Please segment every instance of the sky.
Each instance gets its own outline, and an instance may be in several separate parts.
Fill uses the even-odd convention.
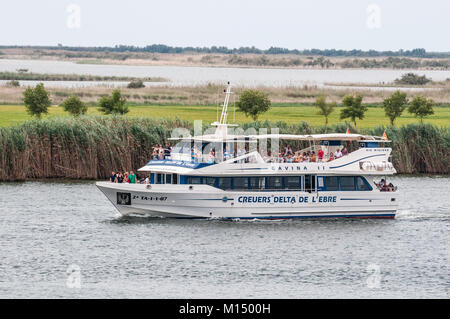
[[[272,46],[293,49],[333,49],[390,50],[424,48],[428,51],[450,51],[450,0],[377,0],[373,1],[359,0],[296,0],[222,0],[166,0],[162,1],[146,0],[52,0],[29,1],[21,0],[2,0],[0,7],[0,45],[55,45],[59,43],[69,46],[99,46],[164,44],[174,46],[226,46],[230,48],[249,46],[266,49]]]

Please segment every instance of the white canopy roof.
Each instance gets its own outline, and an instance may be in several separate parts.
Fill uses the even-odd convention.
[[[304,135],[282,134],[274,134],[252,135],[233,135],[219,136],[215,134],[206,135],[202,136],[194,136],[175,138],[170,138],[170,140],[192,140],[208,142],[245,141],[251,140],[268,139],[293,140],[314,141],[321,141],[325,140],[332,141],[338,141],[342,140],[349,141],[368,141],[387,142],[391,142],[382,139],[382,137],[376,136],[364,135],[358,134],[336,133],[330,133],[328,134],[318,134]]]

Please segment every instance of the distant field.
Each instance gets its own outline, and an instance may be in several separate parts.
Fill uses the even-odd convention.
[[[152,105],[150,106],[130,106],[130,111],[127,116],[158,118],[177,118],[191,121],[196,120],[202,120],[208,122],[212,122],[216,120],[217,112],[216,106],[162,106]],[[324,124],[324,118],[317,114],[317,110],[314,106],[276,105],[258,119],[262,120],[279,121],[284,121],[288,123],[298,123],[302,121],[306,121],[313,126],[320,126]],[[27,113],[25,107],[20,105],[0,105],[0,126],[9,126],[18,124],[31,118]],[[389,121],[385,116],[383,109],[379,107],[373,107],[368,109],[365,119],[361,121],[357,121],[359,128],[371,128],[382,124],[388,125]],[[450,126],[450,107],[434,107],[435,114],[425,119],[424,122],[430,123],[439,126]],[[403,116],[396,120],[396,125],[399,125],[418,122],[419,120],[408,113],[404,112]],[[329,124],[331,125],[345,122],[339,119],[340,106],[330,115]],[[61,107],[52,106],[49,110],[49,116],[68,116]],[[237,123],[249,122],[252,120],[241,113],[236,111],[235,117]],[[90,107],[88,111],[88,115],[100,115],[96,107]],[[231,107],[228,117],[230,123],[233,122],[234,115]]]

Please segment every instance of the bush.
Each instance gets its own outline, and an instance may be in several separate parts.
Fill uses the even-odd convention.
[[[20,82],[16,80],[12,80],[7,82],[6,81],[6,86],[11,87],[20,87]]]
[[[421,76],[418,75],[413,73],[407,73],[403,75],[402,76],[400,79],[396,79],[394,82],[397,84],[416,85],[424,85],[432,80],[427,78],[426,77],[425,75]]]
[[[99,102],[98,102],[100,106],[99,111],[104,113],[105,114],[121,114],[121,115],[125,114],[129,112],[129,110],[127,106],[125,106],[126,99],[122,96],[119,89],[115,89],[112,93],[112,96],[104,96],[100,98]]]
[[[88,108],[87,108],[86,104],[82,102],[78,96],[71,96],[63,101],[60,106],[62,106],[67,113],[68,111],[71,115],[76,116],[82,115],[86,113]]]
[[[129,82],[127,86],[127,88],[144,88],[145,86],[142,80],[134,80],[130,82]]]

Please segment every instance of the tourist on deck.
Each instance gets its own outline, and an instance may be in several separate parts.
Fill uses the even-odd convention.
[[[348,155],[348,151],[346,147],[345,146],[342,150],[342,156],[344,156]]]
[[[287,163],[293,163],[294,159],[293,158],[293,154],[292,153],[290,154],[289,155],[286,160]]]
[[[164,159],[168,159],[170,156],[172,148],[169,143],[166,143],[166,145],[164,149]]]
[[[123,178],[123,183],[129,183],[129,173],[127,172],[125,172]]]
[[[110,176],[110,182],[114,183],[116,179],[116,174],[113,170]]]
[[[160,160],[164,159],[164,154],[165,156],[164,151],[164,147],[163,149],[162,144],[159,148],[158,155],[158,157]]]
[[[152,158],[153,160],[157,160],[159,157],[159,144],[155,144],[157,145],[153,148],[152,154]]]
[[[214,149],[211,149],[210,153],[209,151],[208,159],[208,163],[212,164],[213,163],[215,162],[215,153]]]
[[[129,178],[129,183],[131,184],[135,184],[137,179],[137,178],[133,171],[130,171]]]
[[[323,161],[324,153],[324,152],[321,148],[318,152],[318,161],[321,162]]]
[[[148,185],[149,183],[150,185],[150,175],[149,175],[145,178],[144,183]]]
[[[343,156],[342,153],[339,148],[338,148],[334,154],[334,157],[337,159]]]
[[[314,151],[312,151],[311,158],[311,162],[316,162],[316,156]]]
[[[119,172],[117,175],[116,179],[117,181],[117,183],[123,183],[123,177],[122,173]]]
[[[334,160],[334,156],[333,153],[330,153],[328,161],[329,162]]]
[[[224,150],[224,159],[225,161],[231,158],[230,154],[227,149],[226,147]]]

